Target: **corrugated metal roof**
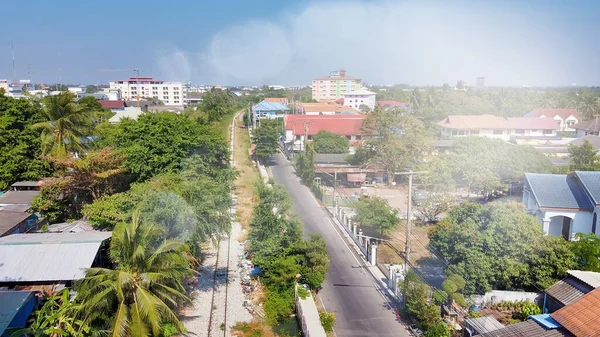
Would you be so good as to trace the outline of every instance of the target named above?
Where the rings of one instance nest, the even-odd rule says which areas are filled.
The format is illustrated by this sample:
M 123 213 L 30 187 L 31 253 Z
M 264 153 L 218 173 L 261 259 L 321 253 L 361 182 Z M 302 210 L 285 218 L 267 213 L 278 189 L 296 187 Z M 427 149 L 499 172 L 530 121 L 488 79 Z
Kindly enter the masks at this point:
M 600 287 L 600 273 L 598 272 L 585 271 L 575 270 L 568 270 L 567 273 L 572 276 L 576 278 L 590 286 L 594 288 L 596 288 Z
M 481 337 L 572 337 L 573 335 L 563 328 L 555 329 L 546 329 L 535 321 L 530 320 L 529 320 L 515 324 L 509 325 L 501 329 L 479 335 Z
M 0 236 L 12 230 L 18 225 L 22 223 L 33 215 L 31 213 L 0 210 Z
M 567 305 L 576 301 L 594 288 L 577 279 L 572 277 L 568 277 L 564 279 L 559 281 L 545 291 L 547 294 L 564 305 Z
M 5 204 L 18 204 L 29 205 L 32 199 L 40 193 L 40 191 L 8 191 L 0 196 L 0 205 Z
M 465 324 L 469 327 L 469 326 L 479 333 L 484 333 L 489 332 L 503 328 L 505 326 L 491 316 L 485 316 L 487 317 L 471 318 L 465 320 Z
M 86 268 L 91 267 L 101 243 L 111 236 L 112 232 L 83 232 L 79 233 L 51 233 L 17 234 L 8 236 L 0 239 L 0 282 L 34 282 L 78 280 L 84 277 Z
M 23 305 L 33 296 L 33 292 L 29 291 L 0 291 L 0 303 L 3 303 L 0 306 L 0 336 L 9 328 L 9 325 L 17 314 Z
M 253 105 L 252 110 L 255 111 L 289 111 L 290 109 L 286 106 L 280 103 L 276 102 L 268 102 L 264 100 L 257 104 Z
M 551 314 L 540 314 L 536 315 L 531 315 L 527 318 L 533 320 L 542 326 L 547 329 L 556 329 L 561 327 L 561 325 L 556 322 L 550 315 Z
M 582 185 L 577 178 L 572 175 L 549 174 L 525 173 L 526 178 L 540 207 L 577 209 L 583 209 L 590 210 L 594 208 L 590 200 L 586 194 Z
M 576 336 L 595 337 L 600 336 L 600 287 L 590 292 L 574 303 L 570 305 L 566 306 L 551 314 L 551 317 L 566 329 Z

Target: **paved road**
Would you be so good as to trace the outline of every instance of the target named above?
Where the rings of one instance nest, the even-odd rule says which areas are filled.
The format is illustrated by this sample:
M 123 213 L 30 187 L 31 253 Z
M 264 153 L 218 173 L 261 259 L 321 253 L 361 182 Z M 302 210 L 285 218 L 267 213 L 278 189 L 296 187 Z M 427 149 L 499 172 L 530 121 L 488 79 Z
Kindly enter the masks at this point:
M 337 229 L 331 223 L 326 211 L 321 208 L 305 186 L 301 184 L 296 176 L 290 162 L 279 152 L 274 158 L 274 164 L 271 168 L 275 182 L 284 185 L 288 190 L 295 206 L 295 211 L 300 217 L 304 224 L 305 235 L 312 233 L 321 233 L 326 241 L 328 253 L 331 262 L 323 288 L 319 293 L 326 310 L 334 312 L 337 320 L 335 331 L 337 337 L 354 336 L 410 336 L 401 323 L 397 322 L 395 314 L 389 306 L 388 302 L 377 286 L 372 276 L 365 268 L 372 268 L 365 265 L 345 243 Z

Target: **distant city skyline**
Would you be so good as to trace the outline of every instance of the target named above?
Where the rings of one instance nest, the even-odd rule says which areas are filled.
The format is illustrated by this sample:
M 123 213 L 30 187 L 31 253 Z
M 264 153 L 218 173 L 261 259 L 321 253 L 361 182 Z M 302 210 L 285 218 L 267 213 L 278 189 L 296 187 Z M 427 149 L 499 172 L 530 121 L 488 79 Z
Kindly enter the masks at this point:
M 327 75 L 330 71 L 344 68 L 348 75 L 360 78 L 368 84 L 453 85 L 460 79 L 475 87 L 477 77 L 485 77 L 485 86 L 569 86 L 575 83 L 581 86 L 600 86 L 600 44 L 596 43 L 600 32 L 596 19 L 600 13 L 600 2 L 588 0 L 560 1 L 496 1 L 491 3 L 476 1 L 289 1 L 259 0 L 255 2 L 229 1 L 208 4 L 196 1 L 182 1 L 167 6 L 163 3 L 107 0 L 93 5 L 83 1 L 65 0 L 58 4 L 40 0 L 3 3 L 5 31 L 0 36 L 0 79 L 13 79 L 11 40 L 13 41 L 16 61 L 16 79 L 31 79 L 34 83 L 106 84 L 110 81 L 135 77 L 134 69 L 142 70 L 140 76 L 199 84 L 242 85 L 310 85 L 312 79 Z

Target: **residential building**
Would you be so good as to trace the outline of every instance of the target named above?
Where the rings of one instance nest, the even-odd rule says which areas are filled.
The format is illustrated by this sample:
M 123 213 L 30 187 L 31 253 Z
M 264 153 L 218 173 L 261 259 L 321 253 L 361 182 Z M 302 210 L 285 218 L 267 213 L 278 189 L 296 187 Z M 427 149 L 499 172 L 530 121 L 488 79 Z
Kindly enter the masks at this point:
M 121 100 L 123 99 L 122 94 L 120 89 L 108 88 L 102 88 L 100 92 L 106 96 L 108 100 Z
M 25 210 L 29 208 L 30 204 L 34 197 L 38 195 L 41 192 L 38 190 L 10 190 L 1 195 L 0 196 L 0 207 L 15 209 L 21 209 Z
M 144 113 L 144 112 L 141 108 L 128 106 L 123 108 L 123 110 L 117 110 L 115 115 L 110 118 L 108 120 L 110 124 L 116 124 L 120 123 L 123 119 L 127 118 L 135 120 L 137 120 L 140 115 Z
M 361 79 L 349 76 L 346 75 L 346 71 L 342 69 L 338 71 L 330 72 L 329 76 L 325 76 L 317 78 L 312 81 L 312 99 L 319 101 L 326 99 L 335 99 L 342 98 L 344 94 L 361 89 Z
M 198 92 L 189 92 L 188 95 L 187 104 L 197 104 L 201 102 L 202 100 L 202 93 Z
M 547 118 L 551 118 L 559 122 L 560 126 L 559 131 L 575 131 L 572 126 L 579 123 L 580 119 L 579 115 L 576 109 L 533 109 L 533 110 L 525 114 L 524 117 Z
M 116 90 L 120 91 L 124 100 L 135 100 L 145 98 L 151 98 L 162 101 L 166 105 L 184 105 L 187 99 L 188 87 L 181 82 L 170 82 L 154 79 L 151 77 L 138 77 L 122 80 L 110 81 L 110 89 Z
M 286 112 L 290 110 L 287 106 L 280 103 L 274 102 L 268 102 L 264 100 L 252 106 L 252 112 L 255 120 L 280 118 L 284 116 Z
M 350 92 L 343 95 L 344 99 L 343 104 L 345 106 L 349 106 L 358 109 L 362 106 L 367 106 L 371 110 L 375 109 L 376 99 L 376 93 L 370 91 L 365 88 L 361 88 L 361 89 Z
M 13 191 L 40 191 L 40 187 L 42 183 L 42 181 L 20 181 L 12 184 L 10 190 Z
M 391 100 L 384 100 L 380 101 L 377 101 L 377 105 L 384 109 L 393 108 L 408 108 L 408 103 L 404 102 L 397 101 Z
M 77 86 L 79 87 L 68 87 L 68 91 L 75 94 L 84 93 L 85 91 L 85 87 Z
M 0 237 L 1 237 L 13 234 L 24 233 L 29 231 L 34 227 L 37 222 L 37 218 L 34 214 L 16 209 L 6 208 L 0 207 Z
M 125 101 L 119 100 L 98 100 L 103 109 L 109 109 L 113 112 L 115 112 L 124 111 L 126 106 Z
M 600 153 L 600 136 L 594 135 L 587 135 L 580 138 L 576 138 L 568 143 L 575 146 L 580 146 L 584 144 L 585 141 L 589 142 L 599 155 Z
M 566 306 L 551 314 L 551 318 L 575 337 L 595 337 L 600 336 L 600 289 L 596 288 L 583 296 L 572 304 Z
M 465 319 L 464 324 L 464 337 L 470 337 L 498 330 L 504 328 L 504 325 L 502 324 L 492 316 L 486 316 L 482 317 Z
M 264 98 L 264 102 L 265 101 L 272 103 L 279 103 L 284 105 L 288 105 L 289 103 L 289 99 L 287 98 Z
M 38 302 L 38 298 L 35 291 L 26 291 L 4 290 L 0 292 L 0 315 L 0 336 L 5 337 L 13 336 L 16 328 L 17 329 L 25 328 L 30 315 L 37 308 Z
M 596 118 L 589 120 L 580 122 L 571 126 L 576 132 L 576 137 L 581 137 L 589 135 L 598 136 L 600 135 L 600 118 L 596 117 Z
M 586 294 L 599 287 L 600 287 L 600 273 L 596 272 L 573 270 L 569 270 L 565 278 L 557 282 L 545 291 L 543 303 L 543 313 L 552 313 L 564 307 L 573 303 L 578 300 Z
M 465 136 L 480 136 L 507 141 L 511 139 L 522 138 L 548 138 L 557 137 L 557 132 L 560 128 L 558 122 L 552 119 L 546 118 L 526 118 L 522 117 L 512 118 L 505 118 L 487 114 L 482 115 L 451 115 L 437 124 L 441 127 L 441 136 L 446 137 L 453 138 Z
M 350 141 L 352 146 L 361 140 L 361 130 L 363 121 L 365 117 L 364 115 L 286 115 L 284 118 L 285 137 L 283 141 L 288 152 L 301 151 L 305 149 L 305 141 L 309 141 L 320 131 L 327 131 L 347 137 Z
M 576 171 L 568 175 L 560 174 L 548 174 L 526 173 L 522 201 L 526 208 L 526 212 L 535 216 L 546 235 L 561 236 L 568 240 L 574 240 L 576 233 L 589 233 L 600 234 L 598 223 L 598 213 L 600 213 L 600 172 L 592 172 Z
M 509 325 L 503 328 L 484 333 L 476 336 L 485 337 L 574 337 L 571 333 L 557 322 L 548 314 L 542 314 L 538 315 L 531 315 L 526 321 Z
M 309 103 L 300 103 L 296 104 L 296 111 L 298 114 L 313 115 L 327 115 L 350 114 L 359 114 L 360 111 L 352 107 L 339 104 L 334 101 L 327 101 L 329 102 Z
M 107 244 L 112 232 L 93 232 L 67 233 L 39 233 L 15 234 L 0 238 L 0 287 L 31 286 L 48 286 L 52 288 L 56 285 L 69 286 L 72 282 L 84 278 L 86 269 L 99 266 L 106 266 L 108 262 Z

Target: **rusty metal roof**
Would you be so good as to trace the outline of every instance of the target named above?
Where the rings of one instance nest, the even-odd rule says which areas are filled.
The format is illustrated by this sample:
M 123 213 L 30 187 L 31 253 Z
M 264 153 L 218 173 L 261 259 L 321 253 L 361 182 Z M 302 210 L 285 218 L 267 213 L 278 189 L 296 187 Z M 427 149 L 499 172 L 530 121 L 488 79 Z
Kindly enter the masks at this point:
M 547 329 L 532 320 L 529 320 L 515 324 L 509 325 L 501 329 L 479 335 L 481 337 L 571 337 L 574 336 L 563 328 L 553 329 Z
M 551 287 L 547 289 L 546 293 L 553 298 L 564 305 L 567 305 L 576 301 L 584 295 L 594 289 L 594 288 L 590 286 L 584 282 L 572 276 L 568 276 L 568 277 L 564 279 L 559 281 Z
M 600 288 L 598 288 L 585 295 L 574 303 L 560 309 L 552 314 L 550 316 L 576 337 L 600 337 Z

